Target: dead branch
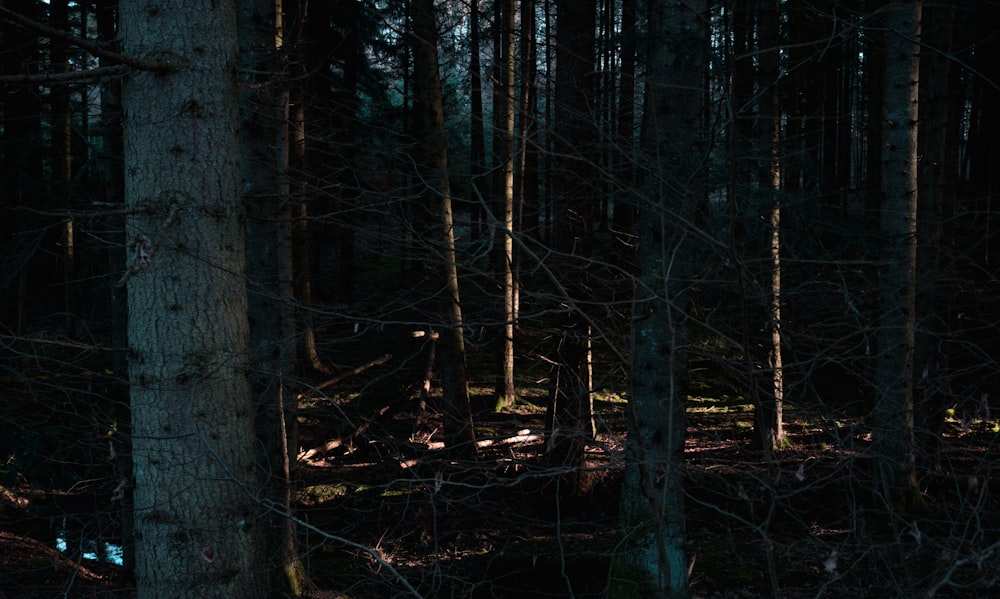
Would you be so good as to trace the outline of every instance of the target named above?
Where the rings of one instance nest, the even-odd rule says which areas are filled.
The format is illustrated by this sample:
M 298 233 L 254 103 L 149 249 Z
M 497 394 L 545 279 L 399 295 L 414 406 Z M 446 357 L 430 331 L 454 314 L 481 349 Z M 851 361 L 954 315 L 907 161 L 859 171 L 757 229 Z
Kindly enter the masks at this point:
M 47 37 L 64 41 L 85 50 L 94 56 L 113 61 L 136 69 L 143 70 L 165 72 L 173 68 L 168 64 L 157 62 L 145 62 L 122 54 L 109 49 L 107 44 L 85 39 L 26 17 L 10 9 L 0 6 L 0 18 L 10 22 L 35 31 Z
M 365 421 L 356 429 L 347 435 L 330 440 L 324 444 L 302 452 L 297 456 L 299 461 L 310 461 L 313 457 L 318 455 L 322 456 L 331 451 L 351 442 L 367 430 L 369 426 L 385 414 L 391 408 L 388 406 L 384 406 L 373 416 Z
M 341 373 L 310 388 L 313 391 L 321 391 L 334 385 L 349 377 L 360 373 L 372 367 L 382 364 L 392 359 L 392 354 L 385 354 L 385 355 L 353 369 L 349 371 Z M 305 398 L 305 394 L 300 394 L 299 399 Z
M 0 75 L 0 83 L 10 83 L 21 84 L 28 83 L 51 84 L 76 83 L 91 83 L 122 76 L 129 71 L 129 67 L 125 65 L 116 65 L 107 67 L 102 67 L 58 73 L 47 73 L 12 75 Z

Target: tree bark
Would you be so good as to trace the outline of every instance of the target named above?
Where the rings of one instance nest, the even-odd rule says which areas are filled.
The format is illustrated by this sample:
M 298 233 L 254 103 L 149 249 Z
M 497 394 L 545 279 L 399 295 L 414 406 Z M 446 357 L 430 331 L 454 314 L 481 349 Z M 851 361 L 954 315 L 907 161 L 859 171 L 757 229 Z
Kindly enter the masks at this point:
M 445 444 L 456 456 L 475 457 L 476 451 L 468 384 L 456 255 L 450 184 L 437 46 L 438 34 L 433 0 L 417 0 L 413 8 L 414 50 L 414 116 L 418 124 L 415 128 L 421 143 L 423 161 L 419 166 L 423 172 L 422 180 L 426 182 L 425 196 L 428 202 L 436 205 L 442 228 L 442 280 L 444 284 L 444 305 L 441 312 L 445 330 L 439 337 L 438 362 L 441 373 Z
M 880 305 L 877 358 L 874 381 L 876 390 L 873 454 L 875 463 L 876 499 L 890 514 L 916 500 L 918 490 L 914 467 L 913 360 L 915 326 L 917 202 L 917 137 L 920 16 L 921 3 L 917 0 L 894 6 L 886 15 L 885 85 L 882 112 L 882 181 L 883 195 L 880 218 L 882 269 L 879 283 Z
M 779 83 L 780 75 L 780 56 L 779 3 L 775 0 L 763 0 L 763 9 L 760 14 L 760 39 L 766 47 L 760 49 L 760 72 L 762 84 L 770 89 L 760 99 L 761 133 L 761 146 L 766 149 L 765 165 L 761 177 L 769 197 L 767 248 L 769 263 L 769 295 L 767 303 L 767 319 L 764 328 L 769 334 L 767 359 L 770 382 L 769 392 L 759 405 L 757 423 L 762 444 L 769 451 L 785 442 L 783 419 L 784 374 L 782 360 L 781 311 L 782 303 L 781 222 L 782 161 L 781 156 L 782 131 Z
M 126 222 L 130 260 L 128 272 L 129 348 L 135 493 L 136 583 L 138 597 L 204 598 L 265 597 L 254 449 L 253 401 L 247 364 L 248 332 L 243 210 L 241 204 L 238 111 L 236 11 L 233 0 L 220 0 L 177 3 L 167 10 L 132 0 L 121 4 L 121 34 L 126 55 L 168 62 L 172 69 L 167 73 L 132 72 L 123 88 L 125 144 L 125 193 L 130 214 Z
M 633 313 L 628 433 L 620 519 L 625 540 L 620 560 L 637 572 L 635 578 L 639 596 L 687 597 L 689 593 L 683 479 L 684 449 L 688 384 L 688 315 L 694 251 L 687 226 L 694 221 L 704 194 L 703 167 L 706 150 L 701 128 L 706 107 L 702 79 L 707 63 L 707 2 L 656 1 L 649 4 L 647 51 L 647 83 L 642 144 L 644 202 L 639 206 L 639 241 L 637 287 Z
M 69 212 L 72 206 L 73 158 L 72 145 L 72 107 L 69 86 L 57 85 L 51 88 L 51 111 L 53 175 L 61 206 Z M 74 221 L 70 213 L 63 225 L 62 237 L 60 241 L 63 267 L 63 294 L 68 338 L 76 337 L 77 312 L 76 299 L 76 265 Z M 70 68 L 67 42 L 63 39 L 51 39 L 50 68 L 57 73 L 69 72 Z M 68 0 L 53 0 L 50 4 L 51 25 L 55 28 L 69 31 L 69 19 Z
M 472 225 L 477 236 L 482 234 L 482 229 L 484 210 L 480 186 L 486 170 L 485 159 L 485 142 L 483 104 L 483 97 L 481 57 L 480 13 L 478 0 L 470 0 L 470 7 L 470 102 L 471 117 L 470 124 L 470 177 L 473 194 L 473 203 L 471 211 Z
M 496 59 L 499 64 L 498 72 L 499 76 L 495 84 L 494 103 L 497 125 L 494 135 L 494 151 L 498 165 L 497 206 L 496 222 L 498 242 L 496 256 L 497 269 L 500 275 L 503 301 L 503 320 L 496 389 L 498 408 L 510 406 L 515 400 L 514 371 L 515 292 L 514 269 L 514 159 L 515 107 L 515 0 L 505 0 L 501 6 L 500 39 Z
M 614 155 L 614 170 L 616 195 L 612 209 L 612 221 L 618 235 L 631 235 L 633 231 L 635 208 L 635 202 L 627 196 L 633 186 L 634 174 L 635 102 L 636 53 L 636 32 L 637 0 L 623 0 L 621 20 L 621 59 L 616 131 L 615 135 L 616 149 Z

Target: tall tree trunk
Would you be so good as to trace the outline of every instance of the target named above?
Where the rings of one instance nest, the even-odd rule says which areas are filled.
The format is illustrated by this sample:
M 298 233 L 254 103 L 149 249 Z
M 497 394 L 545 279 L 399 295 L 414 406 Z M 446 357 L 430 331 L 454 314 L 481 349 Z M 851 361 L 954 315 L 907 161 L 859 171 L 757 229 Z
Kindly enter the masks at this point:
M 58 194 L 61 200 L 59 208 L 70 210 L 72 194 L 72 110 L 69 86 L 55 85 L 51 92 L 51 111 L 53 176 Z M 62 251 L 64 304 L 68 337 L 76 337 L 76 267 L 74 222 L 71 213 L 63 225 L 62 238 L 59 242 Z M 67 41 L 52 38 L 50 54 L 51 68 L 56 72 L 69 72 L 69 63 Z M 52 27 L 69 32 L 68 0 L 54 0 L 49 4 Z
M 769 288 L 767 303 L 767 321 L 764 328 L 769 333 L 768 348 L 769 391 L 759 404 L 757 422 L 762 443 L 768 451 L 779 446 L 786 440 L 783 425 L 783 378 L 781 322 L 782 288 L 781 250 L 781 201 L 782 179 L 781 147 L 782 133 L 779 84 L 780 72 L 780 58 L 779 5 L 776 0 L 764 0 L 759 23 L 759 39 L 765 47 L 760 49 L 760 80 L 767 90 L 760 99 L 761 135 L 761 146 L 767 150 L 761 179 L 769 194 L 768 230 Z
M 40 151 L 44 145 L 42 131 L 42 112 L 38 109 L 39 85 L 23 84 L 2 89 L 3 115 L 3 127 L 0 133 L 4 159 L 0 169 L 5 191 L 0 197 L 0 205 L 5 211 L 5 218 L 0 219 L 0 232 L 4 241 L 18 240 L 17 233 L 38 230 L 47 225 L 35 221 L 34 217 L 18 213 L 13 207 L 20 206 L 46 207 L 41 205 L 44 161 Z M 33 281 L 43 269 L 37 263 L 37 246 L 31 238 L 24 237 L 19 240 L 17 250 L 24 254 L 24 264 L 17 273 L 17 292 L 14 301 L 4 303 L 3 310 L 4 321 L 18 334 L 23 333 L 32 304 L 37 303 L 31 294 Z M 42 55 L 42 47 L 36 35 L 18 28 L 8 28 L 4 33 L 4 45 L 9 50 L 0 54 L 5 72 L 36 74 L 45 60 Z M 38 22 L 42 5 L 32 0 L 8 0 L 4 6 Z M 46 280 L 43 286 L 47 287 L 54 282 Z
M 126 79 L 123 91 L 128 249 L 129 364 L 132 407 L 137 596 L 145 597 L 248 599 L 265 596 L 254 448 L 253 397 L 247 372 L 248 331 L 243 211 L 241 206 L 238 110 L 236 11 L 233 0 L 220 0 L 177 3 L 168 10 L 151 10 L 147 3 L 130 0 L 121 4 L 121 32 L 124 53 L 142 60 L 168 60 L 173 68 L 164 74 L 136 70 Z
M 132 480 L 131 450 L 127 440 L 130 436 L 130 413 L 128 405 L 127 320 L 126 289 L 113 285 L 108 285 L 107 307 L 111 322 L 112 368 L 114 378 L 113 395 L 115 402 L 115 416 L 123 442 L 118 452 L 119 458 L 116 462 L 116 474 L 123 480 Z M 103 181 L 103 196 L 108 203 L 120 207 L 124 206 L 122 115 L 121 94 L 122 82 L 120 78 L 112 78 L 101 83 L 100 106 L 100 126 L 102 150 L 97 159 Z M 121 518 L 123 546 L 123 566 L 130 575 L 134 572 L 134 540 L 132 516 L 133 503 L 131 492 L 124 492 L 121 503 Z M 113 220 L 120 229 L 111 226 L 108 236 L 107 261 L 110 273 L 125 272 L 126 262 L 124 217 Z M 97 5 L 95 13 L 98 37 L 102 42 L 113 43 L 118 37 L 116 26 L 118 0 L 101 0 Z M 110 60 L 102 58 L 99 65 L 109 66 Z
M 566 282 L 563 286 L 567 296 L 559 299 L 564 308 L 554 340 L 552 355 L 553 371 L 546 425 L 549 432 L 549 460 L 554 465 L 567 470 L 568 493 L 585 494 L 588 485 L 586 473 L 581 470 L 586 442 L 593 437 L 590 356 L 590 327 L 582 307 L 588 297 L 592 230 L 597 202 L 596 159 L 595 153 L 598 128 L 590 105 L 594 93 L 596 0 L 577 2 L 559 0 L 557 4 L 556 62 L 558 66 L 555 90 L 554 163 L 552 198 L 552 245 L 564 261 L 555 269 Z
M 555 107 L 554 103 L 555 89 L 553 73 L 555 73 L 555 37 L 552 33 L 553 29 L 553 1 L 543 0 L 543 13 L 545 49 L 544 53 L 545 89 L 542 111 L 543 120 L 546 125 L 545 130 L 543 152 L 544 161 L 543 188 L 539 200 L 539 217 L 542 222 L 537 238 L 547 245 L 552 241 L 554 184 L 555 140 L 553 129 Z
M 337 133 L 337 142 L 333 145 L 339 166 L 336 178 L 338 185 L 337 197 L 331 201 L 334 209 L 326 211 L 339 215 L 335 223 L 324 222 L 320 234 L 323 239 L 335 238 L 337 243 L 336 300 L 345 305 L 353 304 L 357 264 L 355 258 L 356 248 L 354 232 L 359 225 L 356 216 L 362 187 L 358 177 L 357 144 L 359 133 L 359 79 L 363 66 L 364 54 L 359 33 L 362 4 L 359 0 L 341 0 L 334 8 L 334 26 L 342 32 L 343 38 L 337 46 L 335 56 L 342 68 L 342 83 L 331 93 L 336 103 L 333 112 L 334 129 Z
M 290 143 L 289 164 L 284 176 L 290 179 L 289 191 L 293 208 L 293 250 L 296 298 L 301 306 L 300 320 L 303 330 L 300 349 L 306 365 L 317 371 L 324 371 L 324 366 L 318 352 L 314 308 L 313 275 L 314 271 L 312 226 L 310 222 L 310 196 L 307 190 L 307 184 L 302 174 L 306 167 L 307 153 L 305 96 L 301 87 L 290 90 L 288 101 L 288 121 L 290 129 Z M 292 181 L 289 175 L 293 171 L 301 174 Z
M 1000 42 L 994 34 L 996 19 L 1000 11 L 994 4 L 988 3 L 981 6 L 970 29 L 974 38 L 982 40 L 974 46 L 973 67 L 979 75 L 971 79 L 973 88 L 969 119 L 970 123 L 968 134 L 968 185 L 971 198 L 968 209 L 983 217 L 976 218 L 977 237 L 983 241 L 973 251 L 981 252 L 975 258 L 985 272 L 992 272 L 1000 258 L 1000 213 L 996 205 L 1000 193 L 1000 170 L 996 166 L 1000 160 L 1000 116 L 995 108 L 1000 100 L 1000 91 L 996 83 L 1000 78 Z M 962 10 L 967 16 L 972 11 Z
M 270 510 L 265 519 L 265 544 L 271 593 L 298 596 L 303 591 L 305 574 L 296 546 L 293 514 L 294 469 L 297 444 L 297 407 L 291 382 L 295 368 L 295 328 L 292 310 L 294 303 L 291 240 L 291 216 L 287 177 L 289 148 L 288 89 L 280 74 L 284 71 L 278 57 L 286 43 L 282 0 L 258 0 L 240 3 L 238 18 L 241 66 L 241 129 L 244 202 L 246 208 L 248 305 L 250 321 L 250 364 L 255 403 L 257 461 L 263 495 L 281 509 Z
M 496 158 L 499 183 L 495 188 L 497 197 L 496 232 L 497 245 L 496 258 L 497 270 L 500 274 L 503 300 L 503 330 L 499 355 L 496 391 L 498 409 L 512 405 L 515 399 L 514 374 L 514 313 L 515 307 L 514 288 L 514 191 L 515 75 L 515 0 L 504 0 L 501 6 L 501 22 L 496 24 L 500 31 L 500 42 L 495 59 L 499 65 L 494 96 L 494 110 L 497 115 L 494 136 L 494 153 Z
M 877 500 L 891 513 L 916 499 L 917 487 L 913 457 L 914 446 L 913 397 L 913 358 L 915 325 L 917 201 L 917 138 L 920 13 L 920 0 L 895 5 L 885 14 L 886 38 L 884 98 L 882 112 L 882 180 L 883 194 L 881 213 L 882 270 L 880 280 L 880 319 L 878 331 L 878 352 L 874 382 L 877 395 L 874 416 L 873 447 Z
M 918 134 L 923 157 L 920 163 L 917 215 L 917 268 L 918 280 L 915 309 L 917 321 L 914 354 L 914 398 L 915 432 L 920 468 L 935 471 L 940 465 L 940 441 L 948 400 L 943 379 L 947 356 L 942 349 L 955 298 L 948 298 L 945 291 L 945 274 L 942 270 L 942 256 L 948 245 L 946 226 L 956 187 L 958 136 L 959 125 L 954 119 L 958 94 L 953 93 L 957 83 L 952 60 L 956 7 L 954 2 L 924 6 L 923 13 L 922 42 L 940 51 L 922 53 L 920 64 L 920 99 L 922 119 Z
M 615 138 L 617 149 L 614 164 L 614 172 L 617 192 L 612 210 L 612 221 L 618 235 L 631 234 L 634 222 L 635 204 L 628 197 L 633 185 L 634 159 L 633 151 L 635 120 L 636 34 L 637 0 L 623 0 L 621 22 L 621 59 L 616 133 Z
M 473 193 L 473 204 L 471 212 L 472 225 L 477 236 L 482 234 L 484 209 L 480 187 L 486 170 L 485 159 L 486 159 L 484 125 L 481 56 L 480 13 L 478 0 L 470 0 L 470 76 L 471 92 L 470 107 L 471 113 L 470 128 L 470 176 Z
M 539 160 L 538 107 L 537 22 L 535 16 L 536 0 L 521 0 L 521 10 L 522 15 L 520 48 L 521 86 L 518 133 L 520 143 L 515 174 L 515 226 L 518 232 L 526 238 L 536 235 L 539 223 Z M 514 254 L 514 315 L 515 331 L 520 307 L 520 251 Z
M 444 125 L 443 102 L 439 70 L 437 43 L 438 39 L 434 0 L 416 0 L 413 9 L 414 57 L 414 111 L 423 159 L 420 165 L 426 185 L 425 194 L 429 203 L 436 203 L 442 229 L 442 278 L 445 298 L 442 313 L 445 329 L 440 337 L 438 353 L 442 384 L 445 444 L 456 456 L 475 457 L 476 449 L 469 394 L 458 278 L 448 162 Z
M 688 223 L 694 222 L 704 195 L 704 157 L 707 152 L 701 128 L 705 109 L 703 78 L 707 62 L 707 9 L 705 1 L 683 2 L 660 0 L 649 3 L 647 62 L 647 85 L 642 144 L 644 202 L 640 205 L 637 295 L 633 312 L 628 440 L 621 506 L 621 528 L 626 536 L 621 560 L 641 572 L 637 596 L 687 597 L 689 593 L 683 479 L 684 445 L 686 433 L 686 402 L 688 391 L 688 314 L 694 255 Z
M 885 55 L 885 32 L 880 28 L 869 28 L 864 47 L 864 78 L 864 87 L 867 91 L 867 120 L 865 127 L 867 145 L 865 155 L 864 221 L 863 226 L 871 233 L 876 235 L 879 229 L 882 193 L 882 141 L 883 131 L 881 115 L 884 103 L 886 62 Z

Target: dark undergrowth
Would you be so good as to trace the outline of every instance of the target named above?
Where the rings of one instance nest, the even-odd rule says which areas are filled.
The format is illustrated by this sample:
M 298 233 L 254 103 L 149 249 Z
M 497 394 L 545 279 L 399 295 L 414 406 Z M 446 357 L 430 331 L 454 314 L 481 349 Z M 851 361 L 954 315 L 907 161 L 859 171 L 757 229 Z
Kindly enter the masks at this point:
M 595 403 L 596 438 L 587 445 L 587 492 L 572 494 L 564 483 L 566 471 L 547 464 L 544 431 L 545 388 L 527 383 L 517 404 L 499 413 L 492 411 L 492 396 L 484 390 L 474 395 L 478 439 L 477 460 L 454 461 L 441 445 L 441 424 L 433 391 L 422 409 L 418 386 L 400 386 L 387 376 L 380 385 L 351 384 L 357 376 L 323 393 L 306 394 L 301 400 L 298 508 L 300 544 L 314 597 L 605 597 L 611 585 L 611 563 L 624 532 L 616 527 L 622 468 L 626 404 L 615 392 L 600 392 Z M 751 408 L 742 398 L 719 393 L 690 399 L 687 450 L 687 506 L 691 590 L 695 597 L 964 597 L 990 594 L 1000 573 L 1000 495 L 991 459 L 997 439 L 991 421 L 949 422 L 939 466 L 924 472 L 917 507 L 889 514 L 875 500 L 870 484 L 870 432 L 862 419 L 822 417 L 789 407 L 785 417 L 791 444 L 770 455 L 752 447 Z M 110 513 L 83 482 L 57 489 L 25 481 L 4 488 L 0 549 L 0 597 L 131 597 L 132 591 L 120 567 L 53 545 L 59 529 L 104 518 L 104 535 L 119 534 Z M 391 361 L 371 368 L 392 370 Z

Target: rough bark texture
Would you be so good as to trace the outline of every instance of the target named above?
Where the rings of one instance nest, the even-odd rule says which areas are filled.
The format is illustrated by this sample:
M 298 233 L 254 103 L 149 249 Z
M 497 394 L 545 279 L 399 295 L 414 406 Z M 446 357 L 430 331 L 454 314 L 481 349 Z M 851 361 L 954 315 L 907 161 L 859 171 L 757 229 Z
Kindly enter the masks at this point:
M 688 388 L 688 311 L 693 254 L 690 229 L 703 193 L 701 165 L 704 149 L 700 132 L 705 100 L 701 81 L 707 58 L 706 3 L 659 0 L 649 5 L 648 75 L 642 148 L 648 170 L 643 175 L 644 200 L 639 209 L 638 291 L 634 309 L 627 461 L 621 507 L 621 527 L 625 536 L 621 561 L 635 569 L 632 579 L 640 585 L 638 596 L 688 596 L 688 565 L 684 546 L 686 534 L 682 468 L 686 423 L 685 411 Z
M 917 120 L 918 96 L 920 1 L 895 5 L 886 15 L 885 83 L 882 116 L 882 178 L 883 193 L 880 223 L 882 249 L 877 363 L 875 372 L 876 402 L 874 414 L 874 449 L 876 492 L 878 502 L 891 511 L 909 502 L 917 491 L 914 465 L 913 366 L 916 277 L 917 155 Z
M 442 227 L 440 252 L 443 259 L 441 265 L 445 302 L 441 313 L 445 328 L 440 337 L 438 362 L 441 376 L 445 443 L 456 455 L 475 456 L 474 434 L 466 368 L 462 318 L 455 250 L 455 242 L 442 97 L 437 48 L 437 29 L 433 0 L 418 0 L 413 12 L 414 44 L 415 114 L 423 155 L 420 167 L 427 185 L 428 202 L 435 203 Z
M 494 142 L 496 159 L 500 167 L 498 174 L 500 180 L 496 219 L 498 229 L 496 238 L 503 241 L 497 244 L 497 267 L 502 279 L 503 301 L 503 332 L 496 389 L 499 407 L 511 406 L 515 399 L 514 372 L 514 321 L 515 315 L 514 246 L 513 242 L 514 226 L 514 195 L 515 71 L 515 1 L 507 0 L 502 4 L 501 51 L 496 54 L 500 65 L 494 103 L 498 114 Z
M 781 243 L 781 195 L 782 186 L 780 93 L 778 83 L 780 76 L 779 53 L 777 49 L 780 45 L 779 6 L 777 0 L 764 0 L 761 9 L 759 30 L 762 43 L 768 50 L 761 53 L 760 70 L 763 81 L 770 83 L 772 89 L 761 98 L 762 146 L 768 148 L 768 157 L 762 179 L 767 182 L 770 192 L 769 231 L 768 250 L 770 265 L 770 295 L 768 299 L 768 320 L 764 328 L 770 332 L 768 359 L 770 374 L 770 392 L 767 396 L 767 401 L 758 407 L 761 413 L 757 423 L 760 429 L 762 443 L 769 450 L 782 445 L 786 441 L 783 425 L 783 404 L 784 388 L 782 358 L 781 318 L 782 292 Z
M 247 362 L 248 333 L 243 212 L 240 200 L 236 18 L 233 0 L 204 0 L 153 5 L 142 2 L 121 3 L 121 32 L 126 55 L 173 65 L 169 73 L 132 72 L 124 85 L 125 193 L 131 215 L 126 223 L 128 249 L 129 364 L 132 408 L 136 546 L 136 581 L 138 597 L 204 598 L 264 597 L 253 439 L 253 405 Z

